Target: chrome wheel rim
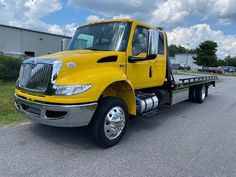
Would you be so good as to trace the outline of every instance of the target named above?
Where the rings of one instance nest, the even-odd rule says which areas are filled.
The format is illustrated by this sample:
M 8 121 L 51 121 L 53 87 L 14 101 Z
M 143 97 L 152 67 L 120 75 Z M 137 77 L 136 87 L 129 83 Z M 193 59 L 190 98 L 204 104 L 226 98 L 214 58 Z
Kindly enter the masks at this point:
M 122 107 L 116 106 L 111 109 L 106 116 L 104 124 L 104 128 L 105 134 L 108 139 L 112 140 L 118 137 L 121 133 L 125 126 L 125 113 Z
M 202 91 L 202 100 L 204 100 L 206 96 L 206 88 L 207 87 L 203 86 Z

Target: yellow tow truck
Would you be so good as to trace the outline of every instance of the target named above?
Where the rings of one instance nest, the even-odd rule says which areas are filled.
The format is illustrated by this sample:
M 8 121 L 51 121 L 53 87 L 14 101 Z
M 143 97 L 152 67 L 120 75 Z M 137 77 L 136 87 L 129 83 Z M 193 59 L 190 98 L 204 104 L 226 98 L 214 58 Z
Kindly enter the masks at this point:
M 39 123 L 59 127 L 75 127 L 88 126 L 92 137 L 100 146 L 107 147 L 113 146 L 119 142 L 125 133 L 128 123 L 130 115 L 134 116 L 154 113 L 160 104 L 165 104 L 172 105 L 185 100 L 188 100 L 199 103 L 203 103 L 208 94 L 208 89 L 210 85 L 215 86 L 216 76 L 189 77 L 183 78 L 177 81 L 173 77 L 170 65 L 167 48 L 167 36 L 163 29 L 152 27 L 143 23 L 130 19 L 115 19 L 111 20 L 98 21 L 78 27 L 68 47 L 67 51 L 28 59 L 23 62 L 20 71 L 19 77 L 16 84 L 15 97 L 15 104 L 16 108 L 25 114 L 27 118 Z

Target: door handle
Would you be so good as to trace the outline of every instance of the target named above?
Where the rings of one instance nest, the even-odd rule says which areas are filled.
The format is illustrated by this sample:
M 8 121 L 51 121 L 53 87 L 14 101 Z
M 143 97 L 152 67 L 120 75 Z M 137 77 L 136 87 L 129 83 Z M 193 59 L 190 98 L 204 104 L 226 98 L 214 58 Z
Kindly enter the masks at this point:
M 151 78 L 153 74 L 153 70 L 151 65 L 149 68 L 149 78 Z

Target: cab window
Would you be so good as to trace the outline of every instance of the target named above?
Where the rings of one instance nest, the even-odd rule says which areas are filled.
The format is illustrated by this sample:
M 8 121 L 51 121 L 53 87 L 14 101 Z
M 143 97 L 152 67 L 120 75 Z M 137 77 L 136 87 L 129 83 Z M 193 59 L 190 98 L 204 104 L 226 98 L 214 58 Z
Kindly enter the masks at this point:
M 142 53 L 147 53 L 148 41 L 148 29 L 141 26 L 137 26 L 134 33 L 132 44 L 132 55 L 135 56 L 136 56 Z
M 159 40 L 158 44 L 159 42 L 158 47 L 158 54 L 159 54 L 163 55 L 164 53 L 164 36 L 163 32 L 160 32 L 159 35 Z

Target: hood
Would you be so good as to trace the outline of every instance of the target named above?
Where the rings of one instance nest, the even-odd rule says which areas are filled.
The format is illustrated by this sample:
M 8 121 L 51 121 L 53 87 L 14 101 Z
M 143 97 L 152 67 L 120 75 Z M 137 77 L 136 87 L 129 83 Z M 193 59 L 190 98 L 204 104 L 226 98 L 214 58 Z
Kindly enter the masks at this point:
M 121 63 L 119 62 L 124 63 L 124 61 L 123 61 L 125 53 L 124 52 L 110 51 L 101 51 L 83 50 L 75 50 L 71 51 L 65 51 L 52 54 L 46 55 L 39 57 L 35 58 L 38 59 L 51 59 L 58 60 L 62 61 L 63 64 L 71 63 L 72 62 L 77 64 L 82 65 L 85 67 L 87 65 L 94 65 L 104 63 Z
M 60 60 L 63 62 L 71 62 L 72 60 L 75 62 L 77 62 L 85 60 L 90 59 L 90 60 L 89 62 L 93 62 L 91 60 L 94 60 L 96 61 L 104 57 L 114 56 L 118 56 L 120 52 L 121 53 L 123 52 L 107 51 L 101 51 L 83 50 L 75 50 L 71 51 L 65 51 L 52 54 L 46 55 L 37 58 L 44 59 L 55 59 Z
M 57 80 L 60 84 L 61 84 L 84 83 L 87 79 L 91 80 L 95 73 L 96 74 L 100 74 L 106 71 L 111 70 L 108 72 L 112 72 L 115 68 L 118 68 L 125 63 L 125 52 L 107 51 L 102 51 L 80 50 L 75 50 L 73 51 L 65 51 L 47 55 L 41 57 L 37 57 L 36 59 L 45 60 L 43 59 L 49 60 L 47 59 L 59 60 L 62 62 L 62 66 L 59 73 Z M 77 78 L 79 79 L 74 79 Z

